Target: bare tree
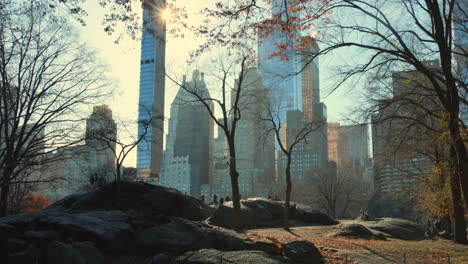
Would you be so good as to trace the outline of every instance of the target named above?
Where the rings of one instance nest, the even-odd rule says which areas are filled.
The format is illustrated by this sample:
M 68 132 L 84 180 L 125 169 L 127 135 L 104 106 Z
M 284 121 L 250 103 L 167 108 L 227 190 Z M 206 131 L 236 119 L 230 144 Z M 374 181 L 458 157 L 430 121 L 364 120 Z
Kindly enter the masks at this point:
M 290 47 L 304 45 L 297 32 L 312 30 L 321 43 L 321 51 L 310 55 L 310 62 L 317 56 L 329 54 L 342 50 L 359 54 L 353 60 L 353 64 L 340 67 L 333 90 L 337 89 L 346 83 L 359 81 L 364 75 L 402 70 L 416 70 L 427 80 L 425 86 L 432 91 L 435 100 L 441 106 L 448 122 L 449 146 L 453 148 L 454 168 L 452 192 L 458 208 L 463 208 L 463 198 L 468 205 L 468 156 L 462 136 L 462 130 L 466 127 L 460 119 L 460 107 L 467 107 L 466 62 L 468 55 L 466 48 L 467 22 L 466 1 L 458 0 L 416 0 L 412 1 L 400 0 L 391 1 L 373 0 L 291 1 L 275 1 L 272 16 L 262 20 L 259 1 L 252 0 L 234 4 L 221 4 L 209 14 L 222 17 L 230 21 L 251 21 L 245 24 L 245 28 L 255 28 L 260 38 L 267 38 L 280 32 L 289 35 L 286 42 L 277 44 L 278 51 L 272 52 L 272 56 L 280 56 Z M 435 68 L 425 62 L 434 59 L 440 60 L 440 67 Z M 465 241 L 466 237 L 457 234 L 456 241 Z M 425 108 L 420 104 L 414 104 L 413 108 Z M 458 212 L 456 218 L 460 219 L 462 214 Z M 459 221 L 459 231 L 463 227 Z M 223 22 L 221 26 L 231 25 Z M 251 17 L 258 17 L 257 21 Z
M 10 187 L 25 172 L 38 169 L 45 164 L 64 158 L 58 155 L 49 155 L 54 151 L 76 143 L 80 140 L 75 131 L 81 125 L 80 106 L 93 102 L 105 93 L 102 75 L 103 67 L 94 60 L 94 55 L 78 42 L 66 20 L 46 15 L 50 7 L 36 0 L 25 3 L 7 2 L 0 5 L 0 185 L 1 189 L 0 206 L 0 216 L 4 216 L 7 212 Z M 30 181 L 39 183 L 45 180 Z
M 139 120 L 137 124 L 141 132 L 137 137 L 130 129 L 133 125 L 128 122 L 122 122 L 116 127 L 116 131 L 114 131 L 108 127 L 103 127 L 92 130 L 91 129 L 86 137 L 90 140 L 95 141 L 94 147 L 97 152 L 104 151 L 110 152 L 115 162 L 112 169 L 114 176 L 114 181 L 117 182 L 116 200 L 119 202 L 120 194 L 121 173 L 123 164 L 127 157 L 135 148 L 139 144 L 145 141 L 149 141 L 148 137 L 149 131 L 160 123 L 159 120 L 163 120 L 163 117 L 155 117 L 149 120 Z
M 285 179 L 286 183 L 285 196 L 284 221 L 284 228 L 289 230 L 289 225 L 290 203 L 292 187 L 291 172 L 291 164 L 294 156 L 295 148 L 300 145 L 307 145 L 310 140 L 310 135 L 314 132 L 319 130 L 322 126 L 326 124 L 325 120 L 305 122 L 301 115 L 301 117 L 295 117 L 294 119 L 282 120 L 280 116 L 280 111 L 282 107 L 280 100 L 272 98 L 272 102 L 265 105 L 266 111 L 262 111 L 259 115 L 260 120 L 267 121 L 271 124 L 267 129 L 265 134 L 266 136 L 271 133 L 274 133 L 278 145 L 281 151 L 286 157 L 285 172 Z M 289 128 L 285 131 L 286 124 Z M 282 137 L 286 133 L 286 138 Z
M 237 170 L 237 164 L 235 144 L 235 137 L 238 123 L 241 118 L 241 109 L 239 104 L 241 96 L 243 96 L 244 75 L 246 71 L 248 56 L 243 56 L 238 63 L 227 65 L 222 64 L 220 77 L 218 76 L 216 91 L 220 94 L 220 98 L 206 94 L 206 90 L 199 87 L 186 85 L 185 83 L 178 82 L 174 77 L 168 76 L 169 79 L 182 89 L 192 96 L 192 101 L 201 103 L 206 109 L 216 125 L 220 127 L 224 133 L 227 141 L 229 152 L 229 171 L 231 182 L 234 211 L 236 216 L 240 218 L 240 200 L 238 180 L 239 174 Z M 235 66 L 240 66 L 237 80 L 234 86 L 229 85 L 230 78 Z M 221 118 L 215 114 L 215 109 L 219 109 Z M 231 96 L 231 100 L 227 99 Z M 214 104 L 214 108 L 211 106 Z

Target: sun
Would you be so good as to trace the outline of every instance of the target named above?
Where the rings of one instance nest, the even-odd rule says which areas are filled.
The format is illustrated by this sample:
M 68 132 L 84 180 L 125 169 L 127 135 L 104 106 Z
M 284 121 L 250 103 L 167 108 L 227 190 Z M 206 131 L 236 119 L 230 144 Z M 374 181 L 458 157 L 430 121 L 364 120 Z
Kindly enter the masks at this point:
M 168 22 L 170 20 L 171 16 L 172 15 L 170 10 L 167 8 L 163 9 L 162 8 L 159 12 L 159 16 L 163 21 L 164 22 Z

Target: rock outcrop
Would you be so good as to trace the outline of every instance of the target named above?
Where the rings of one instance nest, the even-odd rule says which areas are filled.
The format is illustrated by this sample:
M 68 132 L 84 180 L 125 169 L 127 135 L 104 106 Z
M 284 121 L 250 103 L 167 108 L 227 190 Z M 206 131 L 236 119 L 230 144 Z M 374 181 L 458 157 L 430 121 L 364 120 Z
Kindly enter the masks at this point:
M 355 223 L 360 224 L 364 226 L 369 229 L 380 232 L 387 236 L 404 240 L 418 240 L 425 239 L 424 229 L 419 225 L 415 223 L 408 220 L 395 218 L 382 218 L 378 219 L 374 219 L 366 221 L 355 221 Z
M 196 199 L 169 188 L 134 182 L 121 182 L 121 194 L 119 203 L 115 202 L 115 184 L 110 184 L 98 190 L 66 197 L 40 212 L 22 214 L 0 218 L 0 259 L 7 264 L 46 264 L 66 263 L 79 264 L 106 264 L 132 256 L 141 259 L 147 259 L 148 263 L 218 263 L 220 258 L 230 263 L 308 263 L 301 260 L 308 256 L 317 256 L 315 246 L 311 243 L 283 245 L 284 251 L 276 244 L 266 241 L 251 241 L 230 230 L 202 222 L 210 212 L 208 208 Z
M 283 219 L 284 202 L 260 198 L 252 198 L 245 200 L 241 200 L 241 215 L 240 219 L 235 218 L 232 202 L 228 202 L 218 207 L 207 221 L 210 224 L 227 228 L 252 228 L 261 227 L 267 225 L 273 221 L 277 221 Z M 332 219 L 325 214 L 319 211 L 297 203 L 295 209 L 291 209 L 291 214 L 290 218 L 309 224 L 334 225 L 339 223 Z
M 338 225 L 335 230 L 330 233 L 329 235 L 333 237 L 338 236 L 345 237 L 349 237 L 361 239 L 372 239 L 385 240 L 385 237 L 374 231 L 374 232 L 364 226 L 360 224 L 345 224 L 343 225 Z

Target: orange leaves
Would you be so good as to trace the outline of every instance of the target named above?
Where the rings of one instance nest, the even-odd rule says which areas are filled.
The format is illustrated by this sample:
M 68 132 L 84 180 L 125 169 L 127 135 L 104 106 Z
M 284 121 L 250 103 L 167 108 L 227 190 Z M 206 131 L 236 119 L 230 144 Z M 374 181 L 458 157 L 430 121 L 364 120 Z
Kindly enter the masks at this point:
M 48 198 L 42 195 L 37 195 L 26 200 L 26 204 L 25 207 L 24 212 L 37 212 L 42 210 L 50 206 L 50 202 Z

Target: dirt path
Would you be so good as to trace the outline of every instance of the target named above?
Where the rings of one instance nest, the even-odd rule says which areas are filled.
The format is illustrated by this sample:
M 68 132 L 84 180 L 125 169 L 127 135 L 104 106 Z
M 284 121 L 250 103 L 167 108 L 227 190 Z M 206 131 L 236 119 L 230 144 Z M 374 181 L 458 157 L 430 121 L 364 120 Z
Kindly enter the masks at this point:
M 400 264 L 404 263 L 413 264 L 434 263 L 445 264 L 449 263 L 454 264 L 464 264 L 468 263 L 468 246 L 456 244 L 448 240 L 440 239 L 431 239 L 419 241 L 407 241 L 396 239 L 389 239 L 388 241 L 357 239 L 349 238 L 332 238 L 327 235 L 335 228 L 332 226 L 295 226 L 288 232 L 281 228 L 270 228 L 246 230 L 243 235 L 255 240 L 261 240 L 266 239 L 278 243 L 283 243 L 292 241 L 305 239 L 314 243 L 320 250 L 325 257 L 326 263 L 348 263 L 371 264 Z

